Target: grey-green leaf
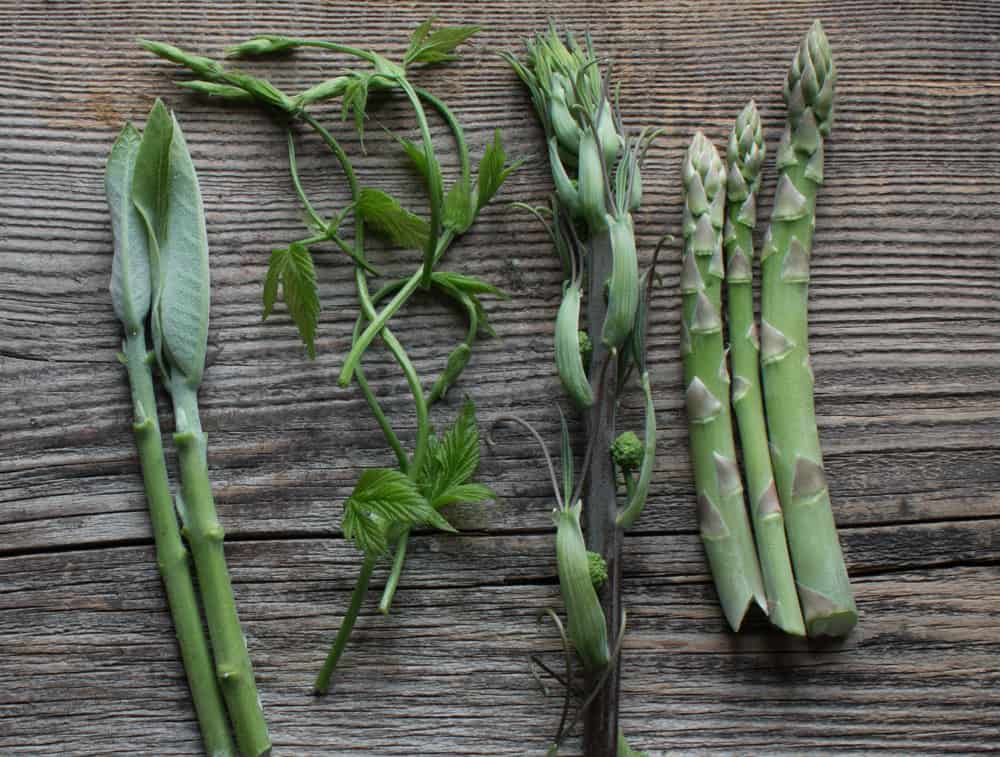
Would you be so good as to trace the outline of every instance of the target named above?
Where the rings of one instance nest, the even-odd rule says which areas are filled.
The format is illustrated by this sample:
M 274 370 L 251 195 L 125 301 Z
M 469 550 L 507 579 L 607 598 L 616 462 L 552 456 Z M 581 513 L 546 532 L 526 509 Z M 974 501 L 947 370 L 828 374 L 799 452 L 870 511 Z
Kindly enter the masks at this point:
M 150 237 L 154 346 L 161 364 L 173 378 L 176 372 L 191 387 L 197 387 L 201 381 L 207 344 L 209 308 L 209 274 L 207 237 L 198 179 L 179 124 L 158 99 L 150 114 L 137 158 L 132 197 L 144 219 Z
M 170 156 L 170 148 L 173 132 L 173 120 L 163 103 L 157 98 L 148 116 L 142 135 L 135 168 L 132 186 L 132 201 L 142 217 L 146 229 L 150 267 L 151 295 L 151 331 L 154 353 L 162 371 L 167 375 L 169 370 L 163 361 L 162 334 L 159 306 L 163 285 L 163 269 L 160 246 L 166 235 L 166 221 L 168 213 Z
M 135 165 L 142 136 L 131 123 L 127 123 L 115 141 L 108 159 L 105 177 L 106 196 L 111 214 L 114 252 L 110 290 L 115 314 L 129 332 L 141 331 L 151 303 L 150 266 L 146 232 L 142 218 L 132 202 L 131 193 Z
M 160 304 L 160 321 L 163 332 L 163 347 L 166 357 L 173 366 L 181 371 L 190 386 L 200 385 L 207 348 L 210 290 L 207 235 L 198 179 L 181 128 L 174 117 L 174 130 L 170 153 L 170 194 L 166 241 L 160 244 L 161 259 L 164 267 L 163 289 Z

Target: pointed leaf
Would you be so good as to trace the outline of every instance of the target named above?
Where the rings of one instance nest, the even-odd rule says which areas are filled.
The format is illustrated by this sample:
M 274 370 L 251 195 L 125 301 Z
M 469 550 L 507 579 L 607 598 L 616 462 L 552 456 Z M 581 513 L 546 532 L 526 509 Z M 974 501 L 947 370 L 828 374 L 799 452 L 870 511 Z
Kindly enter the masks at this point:
M 151 305 L 150 265 L 146 230 L 141 216 L 131 199 L 134 170 L 140 146 L 141 134 L 128 122 L 115 141 L 108 159 L 105 177 L 105 189 L 111 215 L 114 252 L 110 290 L 115 314 L 129 332 L 141 330 Z
M 466 483 L 451 488 L 436 497 L 431 503 L 432 507 L 438 508 L 457 503 L 479 503 L 495 499 L 496 495 L 492 489 L 480 483 Z
M 444 201 L 443 212 L 443 222 L 445 226 L 452 229 L 458 234 L 465 232 L 473 223 L 477 210 L 475 206 L 468 180 L 463 178 L 455 182 Z
M 482 209 L 492 198 L 509 175 L 521 165 L 522 160 L 506 166 L 507 157 L 502 145 L 499 128 L 494 134 L 494 140 L 486 149 L 479 165 L 477 177 L 477 211 Z
M 427 222 L 402 207 L 396 199 L 383 191 L 371 188 L 363 188 L 360 192 L 354 211 L 376 232 L 399 246 L 410 249 L 420 249 L 425 246 L 429 235 L 429 227 Z
M 162 366 L 170 372 L 179 372 L 190 386 L 195 387 L 201 382 L 207 345 L 209 306 L 209 275 L 207 238 L 198 180 L 180 126 L 158 100 L 149 116 L 137 159 L 133 187 L 133 199 L 144 219 L 150 237 L 151 273 L 153 280 L 153 325 L 154 347 Z
M 453 60 L 456 56 L 451 54 L 455 48 L 479 31 L 480 27 L 473 26 L 457 27 L 443 27 L 428 34 L 433 17 L 419 26 L 411 39 L 411 43 L 404 60 L 406 66 L 415 63 L 431 64 Z
M 435 272 L 432 277 L 435 282 L 448 285 L 467 295 L 490 294 L 509 301 L 510 296 L 502 290 L 476 277 L 452 272 Z
M 301 244 L 297 242 L 292 244 L 287 248 L 280 248 L 273 251 L 270 259 L 268 272 L 265 279 L 263 296 L 264 304 L 263 318 L 268 318 L 276 301 L 279 281 L 287 309 L 297 327 L 310 357 L 315 359 L 315 337 L 320 307 L 314 264 L 310 252 Z

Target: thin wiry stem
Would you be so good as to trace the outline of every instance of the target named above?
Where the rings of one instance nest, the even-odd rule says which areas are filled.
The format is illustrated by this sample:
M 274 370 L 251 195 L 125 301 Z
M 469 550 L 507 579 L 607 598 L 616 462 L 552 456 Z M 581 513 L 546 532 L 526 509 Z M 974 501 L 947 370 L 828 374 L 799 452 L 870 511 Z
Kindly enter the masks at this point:
M 542 451 L 550 477 L 556 501 L 560 509 L 565 509 L 566 506 L 562 499 L 554 466 L 546 445 L 538 431 L 527 421 L 514 414 L 498 416 L 493 422 L 487 436 L 488 443 L 493 446 L 494 442 L 492 436 L 495 427 L 504 422 L 513 422 L 518 424 L 528 431 L 534 438 Z

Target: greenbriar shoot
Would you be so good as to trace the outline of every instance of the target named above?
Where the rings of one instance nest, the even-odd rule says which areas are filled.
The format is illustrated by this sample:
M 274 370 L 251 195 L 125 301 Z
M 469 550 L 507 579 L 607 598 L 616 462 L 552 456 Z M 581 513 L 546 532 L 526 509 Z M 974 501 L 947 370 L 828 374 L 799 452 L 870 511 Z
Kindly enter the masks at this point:
M 337 380 L 342 387 L 355 380 L 397 461 L 397 467 L 365 470 L 344 505 L 343 532 L 362 552 L 362 564 L 350 605 L 314 686 L 317 695 L 326 692 L 363 602 L 377 560 L 393 556 L 392 566 L 379 607 L 388 613 L 404 565 L 410 529 L 419 527 L 453 530 L 439 509 L 455 502 L 485 502 L 494 496 L 489 488 L 473 480 L 479 461 L 479 439 L 472 402 L 466 402 L 451 428 L 439 436 L 433 434 L 428 411 L 456 383 L 470 359 L 479 338 L 493 334 L 480 298 L 505 295 L 486 281 L 439 267 L 452 246 L 471 226 L 516 166 L 508 161 L 498 131 L 485 147 L 475 175 L 464 131 L 445 102 L 409 80 L 410 69 L 452 60 L 455 49 L 477 31 L 476 27 L 433 27 L 433 18 L 417 27 L 401 60 L 392 61 L 374 51 L 323 40 L 260 35 L 228 50 L 231 57 L 261 56 L 309 47 L 349 56 L 360 64 L 292 95 L 266 81 L 165 43 L 144 41 L 147 51 L 191 69 L 198 79 L 180 82 L 181 86 L 224 102 L 257 104 L 275 115 L 286 131 L 291 183 L 308 219 L 308 235 L 272 251 L 263 291 L 265 318 L 282 299 L 312 357 L 321 311 L 312 254 L 329 246 L 343 254 L 352 266 L 359 307 L 351 346 Z M 341 143 L 311 112 L 313 104 L 339 99 L 342 118 L 351 122 L 363 140 L 365 124 L 376 101 L 401 96 L 414 113 L 419 139 L 393 135 L 426 189 L 426 213 L 419 215 L 383 189 L 362 182 Z M 442 375 L 426 386 L 389 323 L 417 291 L 432 291 L 464 312 L 469 326 L 463 338 L 450 349 Z M 365 377 L 361 359 L 379 337 L 405 378 L 413 403 L 417 434 L 411 452 L 407 451 Z M 297 127 L 301 125 L 313 132 L 328 148 L 344 176 L 349 195 L 348 203 L 334 213 L 321 213 L 301 185 L 295 148 Z M 409 277 L 385 281 L 375 290 L 369 282 L 380 274 L 366 253 L 365 239 L 368 232 L 388 240 L 394 246 L 419 252 L 420 263 Z M 459 176 L 447 184 L 431 137 L 430 114 L 442 119 L 451 134 L 458 157 Z M 346 235 L 344 220 L 353 218 L 353 239 Z

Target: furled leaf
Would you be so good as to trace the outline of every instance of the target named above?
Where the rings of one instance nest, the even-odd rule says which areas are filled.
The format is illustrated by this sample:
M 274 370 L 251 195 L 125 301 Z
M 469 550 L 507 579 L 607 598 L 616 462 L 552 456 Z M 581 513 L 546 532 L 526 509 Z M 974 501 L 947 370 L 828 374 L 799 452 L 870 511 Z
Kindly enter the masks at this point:
M 141 331 L 151 303 L 150 265 L 146 230 L 141 216 L 132 201 L 132 185 L 135 165 L 142 135 L 128 122 L 115 141 L 108 159 L 105 177 L 106 196 L 111 214 L 114 252 L 110 290 L 115 314 L 129 332 Z
M 311 254 L 305 246 L 297 242 L 286 247 L 272 251 L 263 290 L 263 319 L 270 315 L 277 300 L 279 282 L 285 303 L 311 358 L 315 359 L 315 337 L 320 307 L 315 270 Z
M 437 283 L 447 284 L 463 293 L 471 295 L 484 294 L 490 294 L 505 300 L 511 299 L 504 291 L 476 277 L 452 272 L 435 272 L 432 279 Z
M 427 164 L 426 155 L 422 147 L 419 147 L 410 140 L 404 137 L 393 135 L 396 140 L 402 147 L 411 161 L 414 167 L 425 181 L 428 179 L 429 173 Z
M 388 551 L 388 531 L 392 526 L 410 527 L 421 525 L 429 525 L 447 531 L 455 531 L 442 516 L 433 509 L 412 480 L 397 470 L 385 469 L 369 469 L 360 476 L 353 492 L 345 502 L 343 525 L 345 537 L 354 540 L 358 547 L 367 553 L 381 555 Z
M 433 21 L 433 17 L 419 25 L 413 35 L 404 60 L 406 66 L 416 63 L 431 64 L 453 60 L 457 57 L 451 54 L 453 50 L 480 30 L 480 27 L 473 26 L 455 27 L 442 27 L 431 32 L 430 28 Z
M 355 74 L 345 86 L 342 99 L 342 117 L 345 121 L 353 112 L 353 118 L 359 137 L 363 138 L 370 78 L 369 74 Z
M 371 188 L 362 188 L 355 206 L 355 211 L 373 230 L 401 247 L 412 249 L 421 249 L 426 245 L 429 235 L 429 227 L 427 222 L 402 207 L 396 199 L 383 191 Z
M 482 209 L 492 198 L 509 175 L 521 165 L 521 161 L 508 165 L 506 163 L 507 157 L 502 144 L 499 128 L 495 132 L 494 142 L 488 145 L 480 162 L 477 177 L 477 211 Z
M 158 99 L 149 115 L 137 158 L 133 186 L 133 199 L 145 221 L 150 240 L 151 273 L 153 281 L 153 327 L 154 347 L 161 365 L 172 376 L 178 372 L 189 386 L 197 387 L 201 380 L 207 346 L 209 307 L 209 274 L 207 237 L 198 179 L 179 124 Z
M 455 182 L 445 199 L 443 211 L 443 222 L 445 226 L 452 229 L 458 234 L 465 232 L 473 223 L 477 210 L 475 206 L 468 180 L 463 178 Z

